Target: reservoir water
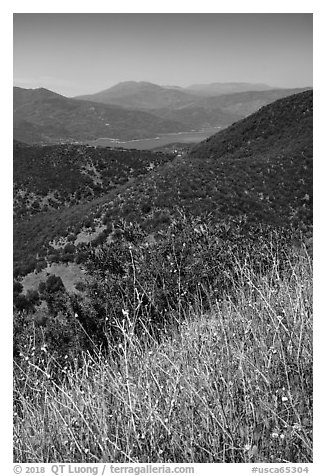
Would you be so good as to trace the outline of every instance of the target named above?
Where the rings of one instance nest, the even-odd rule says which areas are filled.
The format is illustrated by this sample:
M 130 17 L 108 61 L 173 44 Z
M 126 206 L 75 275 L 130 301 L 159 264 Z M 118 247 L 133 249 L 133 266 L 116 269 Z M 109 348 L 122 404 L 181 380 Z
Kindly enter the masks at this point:
M 127 141 L 122 141 L 112 138 L 100 138 L 96 140 L 87 142 L 91 145 L 106 147 L 106 146 L 113 147 L 121 147 L 131 149 L 138 149 L 140 150 L 151 149 L 173 143 L 198 143 L 215 134 L 221 130 L 221 127 L 216 127 L 212 128 L 209 128 L 198 131 L 183 132 L 163 134 L 155 138 L 143 139 L 138 139 Z

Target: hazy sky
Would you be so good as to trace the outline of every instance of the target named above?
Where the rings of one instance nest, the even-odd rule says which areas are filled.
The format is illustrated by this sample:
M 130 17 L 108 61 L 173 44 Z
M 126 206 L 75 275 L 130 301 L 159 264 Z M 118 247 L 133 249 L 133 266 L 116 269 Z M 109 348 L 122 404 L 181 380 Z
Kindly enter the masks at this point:
M 108 88 L 121 81 L 133 80 L 153 82 L 157 84 L 186 86 L 195 83 L 225 82 L 229 81 L 262 82 L 274 86 L 289 87 L 312 86 L 312 59 L 313 35 L 312 14 L 223 14 L 219 13 L 201 14 L 171 13 L 125 14 L 65 14 L 23 14 L 14 14 L 14 84 L 26 88 L 44 87 L 68 96 L 95 92 Z

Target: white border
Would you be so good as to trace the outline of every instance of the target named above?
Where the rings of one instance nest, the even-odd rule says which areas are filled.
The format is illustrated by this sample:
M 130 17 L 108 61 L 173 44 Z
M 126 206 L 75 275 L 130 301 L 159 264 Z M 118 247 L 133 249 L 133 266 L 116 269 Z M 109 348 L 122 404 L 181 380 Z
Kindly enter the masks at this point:
M 66 13 L 70 12 L 81 13 L 134 13 L 184 13 L 314 13 L 314 153 L 315 157 L 314 174 L 314 198 L 315 202 L 314 215 L 314 312 L 315 316 L 314 335 L 314 373 L 315 377 L 314 392 L 314 461 L 309 474 L 323 475 L 322 466 L 325 452 L 323 442 L 325 430 L 324 389 L 325 374 L 322 354 L 325 332 L 324 291 L 325 247 L 324 206 L 324 164 L 326 157 L 324 150 L 324 142 L 320 133 L 325 124 L 325 100 L 324 66 L 325 62 L 324 49 L 325 40 L 323 33 L 326 23 L 322 1 L 275 1 L 271 2 L 243 1 L 232 1 L 220 3 L 203 0 L 199 2 L 169 1 L 150 3 L 146 1 L 121 1 L 114 3 L 105 1 L 77 2 L 59 0 L 55 2 L 25 1 L 14 1 L 1 6 L 0 24 L 3 66 L 1 75 L 2 109 L 1 134 L 3 146 L 1 160 L 2 171 L 0 184 L 2 215 L 1 247 L 3 259 L 1 278 L 2 302 L 2 342 L 0 347 L 1 377 L 2 381 L 1 402 L 1 461 L 4 465 L 3 474 L 12 474 L 12 367 L 11 363 L 12 347 L 12 129 L 12 74 L 13 66 L 12 57 L 13 53 L 12 42 L 12 13 Z M 210 473 L 212 468 L 222 474 L 245 474 L 243 464 L 231 469 L 230 465 L 219 464 L 217 468 L 212 465 L 196 465 L 196 474 Z

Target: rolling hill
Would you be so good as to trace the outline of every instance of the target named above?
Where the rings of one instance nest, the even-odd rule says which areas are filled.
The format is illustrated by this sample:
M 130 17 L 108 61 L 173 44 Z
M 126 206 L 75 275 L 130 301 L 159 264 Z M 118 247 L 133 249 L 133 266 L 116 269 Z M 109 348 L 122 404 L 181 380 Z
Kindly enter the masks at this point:
M 88 100 L 106 104 L 113 104 L 131 109 L 146 109 L 150 110 L 162 107 L 169 107 L 176 108 L 184 105 L 188 105 L 197 100 L 196 96 L 182 89 L 177 89 L 161 86 L 147 82 L 126 81 L 118 84 L 112 87 L 94 94 L 79 96 L 76 99 Z
M 163 87 L 151 83 L 130 81 L 118 84 L 108 89 L 92 95 L 78 97 L 78 99 L 87 100 L 108 104 L 112 104 L 132 109 L 145 110 L 155 115 L 161 119 L 182 123 L 185 130 L 192 130 L 215 126 L 224 126 L 229 125 L 254 112 L 263 106 L 283 97 L 304 91 L 307 88 L 289 89 L 273 89 L 265 85 L 242 83 L 214 83 L 210 85 L 200 85 L 187 88 Z
M 103 190 L 97 197 L 91 196 L 83 202 L 19 220 L 15 224 L 14 234 L 16 259 L 21 265 L 27 258 L 35 263 L 36 250 L 44 256 L 52 251 L 49 247 L 49 241 L 63 233 L 79 233 L 86 219 L 105 224 L 107 232 L 101 238 L 105 241 L 115 221 L 122 218 L 129 222 L 138 222 L 147 233 L 155 233 L 166 227 L 177 213 L 177 207 L 184 209 L 186 213 L 202 217 L 208 215 L 216 222 L 244 217 L 248 223 L 266 223 L 274 226 L 293 227 L 297 229 L 310 230 L 312 223 L 312 134 L 313 100 L 312 90 L 277 100 L 192 148 L 188 155 L 170 160 L 162 158 L 163 162 L 156 167 L 122 184 L 107 192 Z M 76 149 L 77 156 L 81 152 Z
M 14 140 L 13 169 L 14 191 L 14 213 L 16 218 L 33 215 L 42 211 L 48 211 L 84 202 L 100 196 L 141 175 L 145 175 L 151 170 L 173 159 L 175 154 L 165 154 L 158 152 L 102 148 L 96 148 L 89 146 L 68 144 L 43 146 L 35 145 L 28 145 Z
M 177 205 L 196 215 L 211 214 L 216 220 L 243 215 L 251 222 L 263 222 L 285 226 L 292 224 L 296 226 L 309 226 L 312 222 L 312 92 L 308 91 L 279 100 L 261 109 L 252 115 L 236 123 L 194 147 L 187 156 L 178 158 L 155 170 L 144 179 L 135 182 L 107 208 L 107 216 L 113 218 L 116 207 L 127 220 L 141 220 L 147 228 L 158 227 L 161 217 L 163 223 L 173 216 L 172 208 Z M 147 203 L 151 210 L 145 217 L 141 211 Z
M 160 133 L 176 132 L 184 130 L 184 125 L 165 119 L 160 118 L 144 111 L 131 111 L 117 106 L 101 104 L 95 102 L 81 101 L 65 97 L 43 88 L 37 89 L 25 89 L 15 87 L 13 94 L 14 138 L 27 143 L 49 143 L 85 141 L 105 137 L 129 140 L 136 138 L 153 137 Z
M 278 99 L 302 92 L 306 89 L 278 89 L 276 90 L 242 92 L 211 97 L 204 97 L 199 99 L 195 104 L 173 109 L 165 108 L 152 110 L 151 112 L 161 118 L 177 121 L 186 124 L 189 129 L 211 126 L 224 126 L 229 125 L 255 112 L 260 108 L 277 100 Z
M 14 142 L 16 194 L 41 199 L 53 190 L 59 206 L 31 214 L 29 208 L 14 223 L 13 341 L 14 369 L 13 409 L 15 462 L 71 460 L 91 464 L 109 460 L 117 462 L 165 462 L 306 464 L 312 461 L 313 352 L 312 325 L 313 316 L 311 232 L 312 220 L 312 145 L 313 95 L 308 91 L 275 101 L 174 158 L 151 152 L 101 149 L 72 145 L 34 147 Z
M 94 95 L 78 98 L 68 98 L 43 88 L 33 89 L 14 88 L 13 108 L 14 122 L 14 139 L 31 144 L 68 143 L 85 142 L 103 137 L 124 140 L 151 138 L 161 134 L 195 130 L 210 127 L 225 127 L 255 111 L 261 107 L 279 98 L 293 94 L 302 90 L 276 90 L 245 92 L 209 97 L 200 97 L 184 90 L 158 86 L 150 83 L 125 82 Z

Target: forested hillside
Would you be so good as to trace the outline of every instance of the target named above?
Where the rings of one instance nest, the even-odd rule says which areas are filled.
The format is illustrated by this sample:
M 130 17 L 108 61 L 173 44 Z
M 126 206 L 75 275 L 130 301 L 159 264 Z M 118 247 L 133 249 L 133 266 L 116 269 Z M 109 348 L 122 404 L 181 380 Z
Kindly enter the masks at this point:
M 174 155 L 147 151 L 100 148 L 73 145 L 31 146 L 14 141 L 14 165 L 13 169 L 14 189 L 14 211 L 16 218 L 58 208 L 64 205 L 69 206 L 98 197 L 123 184 L 136 178 L 173 159 Z

